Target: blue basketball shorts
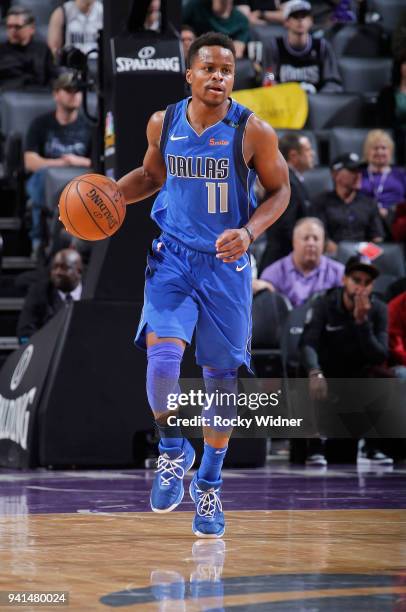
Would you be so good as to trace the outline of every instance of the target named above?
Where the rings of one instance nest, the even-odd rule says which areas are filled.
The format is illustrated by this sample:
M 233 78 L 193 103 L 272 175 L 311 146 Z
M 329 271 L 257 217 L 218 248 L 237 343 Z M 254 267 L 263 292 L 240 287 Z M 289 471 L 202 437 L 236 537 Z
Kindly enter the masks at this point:
M 146 349 L 146 326 L 152 329 L 158 337 L 170 337 L 179 338 L 190 344 L 195 331 L 196 349 L 196 360 L 199 365 L 217 368 L 237 368 L 244 363 L 250 370 L 250 359 L 252 288 L 250 259 L 247 253 L 234 263 L 224 263 L 213 255 L 191 249 L 167 234 L 162 234 L 160 238 L 153 241 L 147 260 L 144 300 L 144 305 L 135 341 L 136 346 Z

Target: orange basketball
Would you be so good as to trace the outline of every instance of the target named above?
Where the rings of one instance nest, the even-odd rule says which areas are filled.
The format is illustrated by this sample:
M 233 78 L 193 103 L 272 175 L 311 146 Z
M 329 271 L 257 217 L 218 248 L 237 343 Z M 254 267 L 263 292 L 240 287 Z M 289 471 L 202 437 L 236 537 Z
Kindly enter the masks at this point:
M 124 220 L 126 212 L 126 207 L 123 196 L 114 180 L 99 174 L 84 174 L 73 179 L 65 187 L 59 199 L 59 205 L 60 219 L 69 233 L 79 238 L 90 241 L 97 241 L 113 235 L 121 226 Z

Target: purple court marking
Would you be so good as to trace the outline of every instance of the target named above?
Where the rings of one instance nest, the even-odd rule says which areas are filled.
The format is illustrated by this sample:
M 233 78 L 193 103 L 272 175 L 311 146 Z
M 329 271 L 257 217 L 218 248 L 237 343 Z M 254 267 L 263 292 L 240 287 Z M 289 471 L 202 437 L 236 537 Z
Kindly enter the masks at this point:
M 280 464 L 253 470 L 227 470 L 223 471 L 224 483 L 222 499 L 226 510 L 317 510 L 360 509 L 406 509 L 406 469 L 398 469 L 376 472 L 358 472 L 354 466 L 332 466 L 323 472 Z M 26 514 L 93 512 L 100 513 L 133 512 L 149 511 L 149 496 L 153 475 L 153 470 L 53 471 L 39 470 L 15 471 L 0 469 L 0 516 Z M 187 493 L 189 474 L 185 484 L 186 494 L 179 510 L 192 511 L 194 506 Z

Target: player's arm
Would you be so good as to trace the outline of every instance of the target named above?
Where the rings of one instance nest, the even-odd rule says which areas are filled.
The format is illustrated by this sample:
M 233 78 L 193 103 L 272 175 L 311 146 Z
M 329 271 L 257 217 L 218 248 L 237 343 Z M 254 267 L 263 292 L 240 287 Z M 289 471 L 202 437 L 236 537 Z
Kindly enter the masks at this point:
M 248 231 L 244 228 L 227 230 L 220 235 L 216 243 L 217 257 L 228 263 L 238 260 L 248 248 L 251 242 L 250 234 L 253 240 L 257 238 L 282 215 L 288 205 L 290 197 L 290 189 L 288 168 L 285 160 L 279 151 L 277 137 L 271 126 L 265 122 L 253 116 L 247 123 L 246 134 L 244 142 L 244 155 L 247 165 L 255 169 L 262 184 L 269 196 L 257 209 L 252 216 L 246 226 Z
M 124 176 L 118 182 L 119 187 L 124 197 L 126 204 L 130 204 L 144 199 L 159 191 L 166 179 L 166 166 L 160 150 L 160 139 L 165 112 L 160 111 L 153 114 L 148 122 L 147 131 L 148 147 L 141 167 L 135 169 Z

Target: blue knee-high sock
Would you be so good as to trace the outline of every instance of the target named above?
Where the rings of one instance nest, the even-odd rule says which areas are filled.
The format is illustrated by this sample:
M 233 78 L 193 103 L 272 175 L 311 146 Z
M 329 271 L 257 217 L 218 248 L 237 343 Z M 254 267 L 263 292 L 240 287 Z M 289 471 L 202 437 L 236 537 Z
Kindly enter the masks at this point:
M 164 447 L 182 447 L 183 443 L 183 437 L 179 426 L 168 426 L 166 420 L 168 414 L 174 414 L 174 411 L 168 411 L 168 398 L 169 394 L 178 395 L 179 391 L 179 385 L 180 365 L 183 354 L 183 348 L 172 342 L 166 342 L 157 344 L 148 348 L 147 353 L 148 360 L 147 373 L 147 394 L 150 405 L 154 413 L 157 427 L 161 438 L 161 442 Z
M 203 375 L 207 394 L 219 394 L 223 393 L 230 394 L 237 394 L 237 370 L 233 369 L 223 369 L 203 368 Z M 221 471 L 226 452 L 228 447 L 216 448 L 205 442 L 203 457 L 198 472 L 198 477 L 211 482 L 218 481 L 221 475 Z M 213 416 L 219 415 L 225 418 L 233 418 L 236 414 L 236 404 L 233 402 L 224 402 L 224 405 L 218 405 L 213 401 L 209 410 L 204 409 L 202 414 L 209 418 L 210 422 L 214 422 Z M 220 426 L 212 426 L 212 429 L 217 432 L 230 432 L 230 426 Z

